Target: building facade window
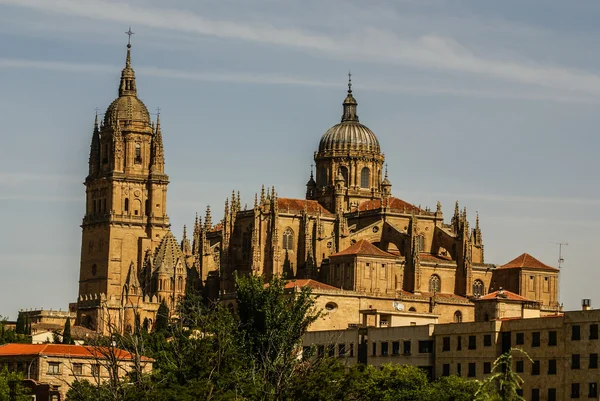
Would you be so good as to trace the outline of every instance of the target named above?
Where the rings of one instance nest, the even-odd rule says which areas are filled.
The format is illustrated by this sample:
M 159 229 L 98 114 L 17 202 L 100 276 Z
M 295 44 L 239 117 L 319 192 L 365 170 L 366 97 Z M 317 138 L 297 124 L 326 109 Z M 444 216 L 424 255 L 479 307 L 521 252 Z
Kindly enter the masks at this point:
M 480 280 L 475 280 L 473 284 L 473 296 L 478 297 L 485 295 L 484 289 L 484 285 L 482 281 Z
M 442 351 L 450 351 L 450 337 L 443 337 Z
M 548 345 L 551 346 L 556 346 L 557 344 L 557 331 L 549 331 L 548 336 L 549 334 L 548 341 Z
M 557 374 L 557 363 L 556 359 L 550 359 L 548 362 L 548 375 L 553 375 Z
M 370 188 L 370 172 L 369 168 L 365 167 L 361 170 L 361 188 Z
M 388 356 L 389 354 L 388 348 L 389 344 L 388 342 L 382 342 L 381 345 L 381 355 L 384 356 Z
M 578 325 L 573 325 L 572 328 L 572 333 L 571 340 L 574 341 L 579 341 L 580 339 L 580 326 Z
M 47 373 L 51 375 L 56 375 L 60 374 L 60 363 L 58 362 L 49 362 L 48 365 L 48 369 Z
M 419 353 L 433 353 L 433 341 L 429 340 L 421 340 L 423 341 L 419 341 L 418 346 L 419 344 Z
M 468 349 L 471 350 L 475 350 L 476 348 L 476 336 L 474 335 L 470 335 L 468 339 Z
M 532 389 L 531 392 L 531 401 L 539 401 L 540 399 L 540 390 L 538 389 Z
M 517 360 L 516 362 L 515 371 L 518 373 L 523 373 L 524 371 L 524 361 L 522 360 Z
M 76 375 L 82 375 L 83 373 L 83 364 L 81 363 L 74 363 L 73 366 L 73 374 Z
M 403 341 L 403 354 L 406 355 L 410 355 L 411 353 L 411 342 L 410 340 L 407 340 Z
M 533 332 L 532 335 L 532 347 L 539 347 L 540 345 L 540 332 Z
M 571 398 L 580 398 L 580 384 L 578 383 L 572 383 L 571 386 Z
M 347 187 L 349 186 L 348 173 L 348 168 L 344 166 L 340 167 L 340 172 L 344 180 L 344 186 Z
M 549 388 L 548 391 L 548 401 L 556 401 L 557 399 L 557 393 L 556 388 Z
M 462 321 L 462 313 L 460 311 L 456 311 L 454 314 L 454 322 L 457 323 L 461 323 Z
M 483 372 L 484 374 L 488 374 L 491 373 L 491 362 L 484 362 L 483 367 Z
M 283 235 L 283 249 L 288 250 L 293 250 L 294 238 L 294 234 L 293 230 L 289 227 L 287 227 L 284 232 Z
M 531 375 L 534 376 L 539 375 L 540 373 L 540 361 L 538 360 L 534 360 L 532 366 L 532 371 Z
M 124 203 L 124 211 L 127 212 L 129 211 L 129 199 L 127 198 L 125 198 Z
M 476 363 L 469 363 L 468 366 L 468 377 L 475 377 L 476 375 Z
M 399 355 L 400 353 L 400 343 L 399 341 L 395 341 L 393 342 L 392 343 L 392 355 Z
M 516 333 L 516 337 L 515 342 L 517 345 L 523 345 L 524 343 L 524 333 Z
M 430 277 L 429 282 L 429 292 L 435 293 L 440 292 L 441 285 L 441 281 L 439 276 L 435 274 Z
M 574 369 L 580 369 L 580 355 L 578 354 L 572 354 L 571 368 Z
M 419 235 L 418 237 L 417 235 L 417 243 L 418 251 L 421 252 L 425 252 L 425 238 L 423 235 Z
M 140 164 L 142 162 L 141 153 L 141 145 L 140 143 L 136 143 L 135 146 L 135 162 L 136 164 Z
M 597 369 L 598 367 L 598 354 L 596 353 L 591 353 L 589 356 L 589 369 Z
M 459 351 L 463 350 L 462 349 L 462 336 L 458 336 L 457 339 L 457 346 L 456 350 Z
M 491 334 L 485 334 L 484 337 L 484 346 L 491 346 L 492 344 L 492 338 Z
M 598 396 L 598 387 L 596 382 L 593 382 L 589 383 L 589 389 L 588 398 L 597 398 Z
M 443 364 L 442 369 L 442 376 L 449 376 L 450 374 L 450 364 Z
M 589 339 L 591 340 L 595 340 L 598 339 L 598 324 L 591 324 L 590 327 Z

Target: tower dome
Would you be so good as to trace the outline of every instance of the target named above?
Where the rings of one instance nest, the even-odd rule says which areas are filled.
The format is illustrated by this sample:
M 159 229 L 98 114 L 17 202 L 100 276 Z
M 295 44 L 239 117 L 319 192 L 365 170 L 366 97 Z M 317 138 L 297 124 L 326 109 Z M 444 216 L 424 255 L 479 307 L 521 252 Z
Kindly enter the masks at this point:
M 104 118 L 104 125 L 111 126 L 116 125 L 119 121 L 123 121 L 141 123 L 146 126 L 150 126 L 151 119 L 147 108 L 143 102 L 137 97 L 137 91 L 135 79 L 135 73 L 131 65 L 131 44 L 129 43 L 127 47 L 126 65 L 121 74 L 121 78 L 119 88 L 119 97 L 114 100 L 107 109 Z
M 343 115 L 340 123 L 335 125 L 326 131 L 320 141 L 318 153 L 329 152 L 362 151 L 373 153 L 380 153 L 380 148 L 379 141 L 373 132 L 367 127 L 359 122 L 357 111 L 357 102 L 353 96 L 352 91 L 352 84 L 349 80 L 348 89 L 348 93 L 343 103 Z

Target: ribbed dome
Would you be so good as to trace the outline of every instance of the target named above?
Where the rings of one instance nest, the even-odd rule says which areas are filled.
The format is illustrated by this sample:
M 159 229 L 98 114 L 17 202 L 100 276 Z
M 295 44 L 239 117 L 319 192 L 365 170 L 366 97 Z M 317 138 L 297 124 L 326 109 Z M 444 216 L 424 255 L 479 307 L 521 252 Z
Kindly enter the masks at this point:
M 322 137 L 319 146 L 319 152 L 334 151 L 341 151 L 354 150 L 380 153 L 380 146 L 378 140 L 373 132 L 367 127 L 361 124 L 357 121 L 344 121 L 330 128 Z
M 368 128 L 359 122 L 357 111 L 357 103 L 352 93 L 351 81 L 349 81 L 348 93 L 343 103 L 343 115 L 340 123 L 330 128 L 322 137 L 319 146 L 319 152 L 336 151 L 344 151 L 353 150 L 380 153 L 380 146 L 378 140 L 373 132 Z
M 115 99 L 107 109 L 104 118 L 104 125 L 111 126 L 116 124 L 118 120 L 129 120 L 135 122 L 142 122 L 150 125 L 150 115 L 145 105 L 141 100 L 134 96 L 126 95 Z

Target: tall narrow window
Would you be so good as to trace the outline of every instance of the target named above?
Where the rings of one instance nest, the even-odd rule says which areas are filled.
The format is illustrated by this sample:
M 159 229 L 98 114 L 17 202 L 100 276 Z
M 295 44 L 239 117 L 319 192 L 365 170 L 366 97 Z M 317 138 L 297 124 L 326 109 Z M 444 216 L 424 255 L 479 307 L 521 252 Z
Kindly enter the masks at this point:
M 425 238 L 423 235 L 419 235 L 417 238 L 417 243 L 418 251 L 420 252 L 424 252 L 425 250 Z
M 478 297 L 484 295 L 484 285 L 482 281 L 480 280 L 475 280 L 473 284 L 473 296 Z
M 129 199 L 127 198 L 125 198 L 124 203 L 124 211 L 127 212 L 129 211 Z
M 361 170 L 361 188 L 370 188 L 370 172 L 369 168 L 365 167 Z
M 289 250 L 293 250 L 294 237 L 294 233 L 290 227 L 287 227 L 284 232 L 283 235 L 283 249 Z
M 348 176 L 348 168 L 343 166 L 341 168 L 340 166 L 340 171 L 344 180 L 345 186 L 346 187 L 350 186 L 349 185 Z
M 317 171 L 317 181 L 319 186 L 323 187 L 327 186 L 327 169 L 324 167 L 320 167 Z
M 456 311 L 454 314 L 454 322 L 457 323 L 461 323 L 462 321 L 462 313 L 460 311 Z
M 135 163 L 139 164 L 142 161 L 141 156 L 141 144 L 137 143 L 135 145 Z
M 439 276 L 435 274 L 430 277 L 429 284 L 429 292 L 440 292 L 441 284 L 440 278 Z

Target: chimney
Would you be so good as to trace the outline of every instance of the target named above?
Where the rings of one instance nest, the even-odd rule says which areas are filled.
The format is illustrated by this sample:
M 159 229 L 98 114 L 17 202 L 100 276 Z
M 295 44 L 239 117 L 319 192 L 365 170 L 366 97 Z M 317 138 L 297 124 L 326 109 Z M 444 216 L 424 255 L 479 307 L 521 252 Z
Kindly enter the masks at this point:
M 591 299 L 582 299 L 582 310 L 586 311 L 591 309 Z

